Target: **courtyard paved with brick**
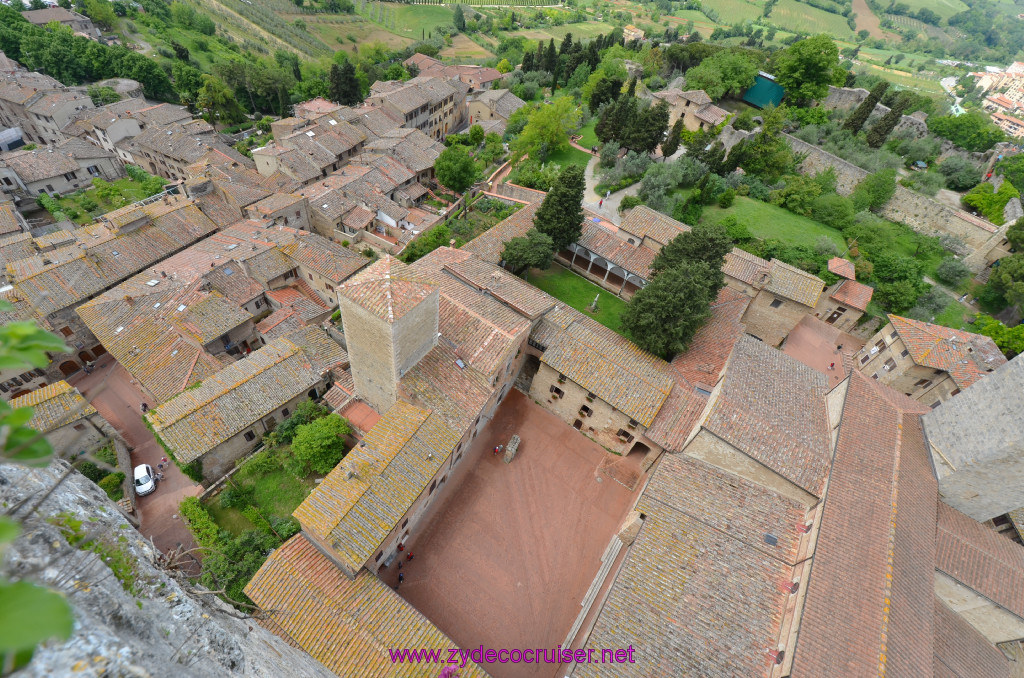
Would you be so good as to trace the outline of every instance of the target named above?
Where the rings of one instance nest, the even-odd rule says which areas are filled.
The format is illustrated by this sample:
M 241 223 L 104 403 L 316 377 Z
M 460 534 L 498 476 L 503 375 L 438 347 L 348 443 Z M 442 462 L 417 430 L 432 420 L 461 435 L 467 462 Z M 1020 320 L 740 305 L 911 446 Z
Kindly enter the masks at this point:
M 865 341 L 845 332 L 840 331 L 832 325 L 810 316 L 805 316 L 789 334 L 783 346 L 783 352 L 790 356 L 828 376 L 830 388 L 839 384 L 853 367 L 853 355 L 864 346 Z M 834 363 L 834 370 L 828 367 Z
M 67 380 L 82 392 L 85 397 L 97 410 L 122 436 L 129 447 L 133 466 L 147 462 L 155 471 L 166 453 L 142 420 L 141 404 L 147 400 L 138 385 L 127 371 L 108 354 L 98 360 L 93 374 L 78 373 Z M 184 497 L 200 495 L 202 487 L 185 476 L 172 461 L 163 470 L 164 480 L 160 481 L 152 494 L 136 498 L 136 512 L 140 522 L 139 530 L 145 537 L 149 537 L 160 551 L 166 553 L 180 547 L 186 550 L 194 549 L 197 545 L 188 528 L 178 514 L 178 505 Z
M 600 559 L 634 503 L 642 482 L 632 491 L 599 469 L 608 458 L 619 459 L 513 389 L 463 460 L 444 496 L 430 508 L 419 533 L 412 536 L 403 555 L 405 577 L 398 592 L 463 648 L 554 648 L 562 643 L 580 611 L 582 601 L 600 567 Z M 557 665 L 495 664 L 483 664 L 494 678 L 555 677 Z M 509 465 L 491 453 L 496 444 L 505 444 L 514 432 L 523 439 L 516 459 Z M 398 575 L 397 561 L 379 573 L 382 580 L 394 586 Z M 410 552 L 415 556 L 411 562 L 404 558 Z

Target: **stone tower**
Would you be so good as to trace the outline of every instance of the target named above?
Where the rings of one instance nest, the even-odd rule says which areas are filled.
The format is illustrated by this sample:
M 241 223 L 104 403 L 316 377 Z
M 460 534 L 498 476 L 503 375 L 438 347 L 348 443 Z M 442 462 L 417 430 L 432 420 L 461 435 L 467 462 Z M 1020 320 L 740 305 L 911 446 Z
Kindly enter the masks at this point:
M 940 497 L 947 504 L 978 521 L 985 521 L 1024 506 L 1024 355 L 1015 358 L 922 417 L 938 481 Z
M 389 255 L 372 264 L 340 287 L 338 291 L 340 308 L 356 393 L 379 412 L 384 412 L 398 400 L 398 380 L 437 344 L 439 315 L 439 285 Z

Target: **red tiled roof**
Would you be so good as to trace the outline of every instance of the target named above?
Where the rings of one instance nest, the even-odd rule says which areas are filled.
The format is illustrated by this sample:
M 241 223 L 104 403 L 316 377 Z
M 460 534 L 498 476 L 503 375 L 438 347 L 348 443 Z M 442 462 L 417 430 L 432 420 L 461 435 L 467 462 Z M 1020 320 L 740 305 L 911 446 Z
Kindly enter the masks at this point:
M 933 663 L 932 628 L 934 588 L 932 568 L 927 565 L 934 556 L 934 508 L 939 496 L 918 414 L 898 408 L 883 394 L 888 388 L 855 371 L 850 375 L 817 541 L 794 658 L 792 677 L 891 675 L 928 676 Z
M 347 298 L 382 319 L 393 323 L 437 290 L 437 284 L 425 278 L 408 266 L 391 256 L 387 255 L 363 270 L 338 289 L 340 296 Z
M 1016 615 L 1024 618 L 1024 547 L 1006 538 L 944 503 L 940 502 L 937 511 L 937 532 L 936 569 L 944 573 Z
M 447 649 L 457 645 L 425 617 L 375 576 L 364 570 L 350 581 L 304 534 L 298 534 L 274 550 L 244 589 L 245 593 L 267 613 L 266 624 L 271 630 L 297 645 L 338 675 L 356 678 L 385 677 L 392 678 L 418 678 L 424 675 L 424 666 L 416 663 L 394 663 L 388 654 L 388 647 L 438 648 L 447 655 Z M 487 674 L 471 661 L 458 674 L 463 678 L 486 678 Z
M 830 295 L 832 299 L 841 304 L 860 310 L 866 310 L 874 291 L 872 287 L 863 284 L 851 279 L 841 281 L 835 292 Z
M 963 618 L 948 608 L 937 596 L 934 602 L 934 661 L 935 670 L 934 677 L 948 676 L 952 678 L 972 678 L 983 675 L 987 678 L 1009 678 L 1011 665 L 1001 651 L 991 643 Z
M 830 272 L 850 280 L 855 280 L 856 277 L 854 263 L 841 257 L 833 257 L 828 262 L 828 269 Z
M 636 663 L 618 665 L 595 663 L 578 665 L 572 675 L 577 678 L 643 678 L 677 676 L 767 676 L 773 664 L 766 650 L 776 645 L 788 593 L 778 585 L 790 577 L 797 550 L 797 532 L 793 527 L 805 517 L 801 503 L 681 453 L 663 456 L 636 508 L 647 517 L 613 584 L 585 648 L 635 647 Z M 765 535 L 777 536 L 777 545 L 769 545 Z
M 889 314 L 889 319 L 916 364 L 948 372 L 960 389 L 965 389 L 1007 361 L 1004 355 L 989 337 Z
M 743 336 L 738 341 L 717 399 L 703 425 L 707 430 L 813 495 L 821 497 L 831 459 L 829 432 L 825 403 L 827 380 L 824 375 L 750 336 Z
M 725 262 L 722 269 L 725 275 L 736 279 L 749 285 L 757 286 L 766 281 L 770 266 L 770 262 L 738 248 L 735 248 L 725 256 Z

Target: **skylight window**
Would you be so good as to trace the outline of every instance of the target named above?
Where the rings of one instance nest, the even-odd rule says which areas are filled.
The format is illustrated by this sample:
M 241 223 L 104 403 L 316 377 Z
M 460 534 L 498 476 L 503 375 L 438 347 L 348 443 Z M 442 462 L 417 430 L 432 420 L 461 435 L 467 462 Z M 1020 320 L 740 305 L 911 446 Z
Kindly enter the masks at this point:
M 150 287 L 154 287 L 159 284 L 160 281 L 157 279 L 152 279 L 148 281 L 147 281 L 146 285 Z
M 223 271 L 225 276 L 229 276 L 233 275 L 234 271 L 231 267 L 227 267 L 223 269 Z
M 121 332 L 124 328 L 123 326 L 119 326 L 115 331 L 114 333 L 117 334 Z
M 338 123 L 334 120 L 332 119 L 328 121 L 330 125 L 334 126 Z
M 160 304 L 162 303 L 158 302 L 153 305 L 154 310 L 155 309 L 157 309 L 162 305 Z
M 312 131 L 308 131 L 307 130 L 306 135 L 311 138 L 315 136 L 315 133 Z
M 114 250 L 113 249 L 112 253 L 114 257 L 120 256 L 120 253 L 118 251 Z
M 237 242 L 232 244 L 228 245 L 225 249 L 229 251 L 237 248 L 238 246 Z
M 185 310 L 186 309 L 186 305 L 182 304 L 177 307 L 177 311 L 180 312 Z
M 172 357 L 177 355 L 178 354 L 178 350 L 176 349 L 172 351 L 171 355 Z

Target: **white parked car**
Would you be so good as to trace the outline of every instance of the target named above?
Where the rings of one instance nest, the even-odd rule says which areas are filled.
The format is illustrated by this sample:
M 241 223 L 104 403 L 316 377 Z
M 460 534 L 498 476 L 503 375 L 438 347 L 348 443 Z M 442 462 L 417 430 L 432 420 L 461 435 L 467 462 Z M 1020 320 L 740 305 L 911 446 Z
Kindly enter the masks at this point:
M 142 496 L 152 493 L 156 488 L 156 479 L 152 469 L 148 464 L 142 464 L 135 467 L 134 472 L 134 481 L 135 491 L 138 496 Z

